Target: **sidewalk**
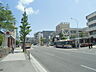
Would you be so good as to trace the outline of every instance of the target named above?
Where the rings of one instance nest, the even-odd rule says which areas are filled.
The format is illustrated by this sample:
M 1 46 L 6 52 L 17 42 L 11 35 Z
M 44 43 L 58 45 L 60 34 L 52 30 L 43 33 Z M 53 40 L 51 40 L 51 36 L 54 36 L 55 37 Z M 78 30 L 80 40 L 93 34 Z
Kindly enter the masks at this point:
M 24 53 L 23 54 L 22 49 L 18 48 L 17 47 L 14 51 L 14 54 L 11 53 L 4 58 L 4 59 L 0 61 L 0 72 L 37 72 L 34 68 L 34 67 L 31 63 L 26 57 Z

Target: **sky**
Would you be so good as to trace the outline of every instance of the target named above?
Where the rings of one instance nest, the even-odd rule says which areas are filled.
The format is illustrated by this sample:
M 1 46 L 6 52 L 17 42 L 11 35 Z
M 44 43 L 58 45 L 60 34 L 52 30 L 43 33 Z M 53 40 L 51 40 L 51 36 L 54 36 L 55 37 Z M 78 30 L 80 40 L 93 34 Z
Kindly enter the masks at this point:
M 24 8 L 26 8 L 26 10 L 28 17 L 28 22 L 30 23 L 32 31 L 29 36 L 34 36 L 34 32 L 35 33 L 39 31 L 55 31 L 56 29 L 56 25 L 57 25 L 62 22 L 70 22 L 70 27 L 75 28 L 77 27 L 77 24 L 76 19 L 78 22 L 78 27 L 81 28 L 86 27 L 86 21 L 87 23 L 86 16 L 95 11 L 96 11 L 96 0 L 0 0 L 2 2 L 5 4 L 8 4 L 10 9 L 11 11 L 12 9 L 13 14 L 16 19 L 16 25 L 18 28 L 19 31 L 19 26 L 21 25 L 20 21 L 21 22 L 22 15 L 24 11 Z M 74 19 L 71 19 L 72 18 Z

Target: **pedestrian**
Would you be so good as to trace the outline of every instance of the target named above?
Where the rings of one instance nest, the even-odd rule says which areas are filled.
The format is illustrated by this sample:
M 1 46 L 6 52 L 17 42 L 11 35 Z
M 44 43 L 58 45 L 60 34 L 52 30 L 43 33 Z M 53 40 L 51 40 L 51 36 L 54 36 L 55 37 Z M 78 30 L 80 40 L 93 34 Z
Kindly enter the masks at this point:
M 91 45 L 89 42 L 89 50 Z
M 12 53 L 14 53 L 14 46 L 12 46 Z
M 92 46 L 94 45 L 91 43 L 91 48 L 94 48 Z

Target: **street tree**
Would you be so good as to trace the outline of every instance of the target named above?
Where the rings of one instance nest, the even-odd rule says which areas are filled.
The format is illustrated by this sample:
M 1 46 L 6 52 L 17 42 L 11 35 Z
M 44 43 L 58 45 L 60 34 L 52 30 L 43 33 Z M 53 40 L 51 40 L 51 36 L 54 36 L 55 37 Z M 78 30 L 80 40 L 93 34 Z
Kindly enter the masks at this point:
M 20 29 L 20 40 L 22 41 L 22 45 L 23 51 L 24 53 L 26 51 L 25 46 L 25 40 L 26 36 L 31 32 L 30 26 L 31 27 L 29 23 L 28 22 L 28 17 L 26 13 L 26 12 L 25 10 L 22 18 L 21 21 L 22 26 L 21 24 Z
M 0 30 L 3 30 L 5 32 L 10 31 L 14 31 L 12 30 L 16 29 L 15 24 L 16 20 L 12 13 L 13 12 L 9 9 L 8 4 L 4 5 L 6 4 L 0 3 Z M 0 35 L 0 45 L 2 45 L 2 43 L 4 40 L 5 35 L 1 34 Z
M 16 21 L 15 17 L 13 15 L 11 10 L 9 10 L 8 5 L 8 3 L 5 7 L 1 2 L 0 5 L 0 27 L 4 29 L 5 31 L 9 31 L 15 29 L 16 27 L 14 25 Z

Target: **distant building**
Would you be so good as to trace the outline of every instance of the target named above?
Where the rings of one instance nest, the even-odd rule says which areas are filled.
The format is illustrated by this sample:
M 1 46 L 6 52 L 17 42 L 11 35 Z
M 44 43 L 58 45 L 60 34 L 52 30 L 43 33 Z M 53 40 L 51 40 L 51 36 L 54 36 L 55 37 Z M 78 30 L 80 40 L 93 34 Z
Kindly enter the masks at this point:
M 63 33 L 64 37 L 68 38 L 69 39 L 79 38 L 78 37 L 78 33 L 82 32 L 82 29 L 80 28 L 70 28 L 70 23 L 68 22 L 63 22 L 59 24 L 56 26 L 56 34 L 59 35 L 61 33 Z
M 55 31 L 42 31 L 43 37 L 44 38 L 48 39 L 51 34 L 52 33 Z
M 32 37 L 26 37 L 25 40 L 25 42 L 30 43 L 32 42 Z
M 40 44 L 40 38 L 44 36 L 43 35 L 42 32 L 38 32 L 34 34 L 35 44 Z
M 68 22 L 62 22 L 56 26 L 56 32 L 58 35 L 61 31 L 62 33 L 62 30 L 68 30 L 70 27 L 70 23 Z
M 18 33 L 18 29 L 16 29 L 16 40 L 20 41 L 18 40 L 20 40 Z
M 38 45 L 40 42 L 41 37 L 44 39 L 44 43 L 47 43 L 49 40 L 49 38 L 52 32 L 55 32 L 53 31 L 41 31 L 43 32 L 38 32 L 34 34 L 35 41 Z

